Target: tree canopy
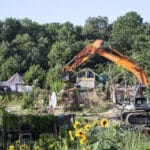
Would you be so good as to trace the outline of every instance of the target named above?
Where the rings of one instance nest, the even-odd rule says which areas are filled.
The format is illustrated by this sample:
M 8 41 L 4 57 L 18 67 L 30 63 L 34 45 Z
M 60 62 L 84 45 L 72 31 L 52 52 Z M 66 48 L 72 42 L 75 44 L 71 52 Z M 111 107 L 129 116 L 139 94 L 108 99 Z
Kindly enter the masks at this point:
M 52 82 L 52 78 L 47 76 L 55 73 L 56 78 L 58 79 L 59 73 L 64 65 L 68 63 L 72 58 L 88 44 L 92 42 L 97 39 L 102 39 L 111 43 L 118 49 L 129 56 L 145 69 L 148 75 L 150 75 L 150 64 L 149 60 L 150 56 L 150 23 L 146 22 L 143 22 L 143 18 L 136 12 L 131 11 L 120 17 L 115 21 L 109 25 L 109 19 L 105 16 L 91 17 L 87 18 L 84 26 L 74 26 L 71 22 L 59 23 L 54 23 L 40 24 L 31 20 L 27 18 L 21 20 L 13 18 L 8 18 L 3 21 L 0 21 L 0 81 L 6 80 L 16 72 L 18 72 L 24 75 L 24 79 L 28 82 L 32 82 L 32 83 L 36 80 L 38 84 L 44 86 L 48 82 Z M 106 67 L 106 71 L 108 69 L 109 61 L 99 56 L 94 56 L 96 57 L 90 59 L 87 63 L 85 63 L 80 67 L 85 67 L 87 66 L 94 69 L 97 73 L 101 73 L 104 69 L 101 70 L 102 66 Z

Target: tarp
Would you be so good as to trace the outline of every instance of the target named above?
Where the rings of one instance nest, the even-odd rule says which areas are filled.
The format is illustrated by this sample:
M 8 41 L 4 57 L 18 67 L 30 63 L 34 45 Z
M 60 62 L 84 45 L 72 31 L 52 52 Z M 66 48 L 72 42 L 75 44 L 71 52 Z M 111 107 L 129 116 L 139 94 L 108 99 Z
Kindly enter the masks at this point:
M 19 73 L 15 73 L 12 77 L 9 77 L 11 78 L 1 84 L 4 86 L 6 86 L 17 85 L 15 84 L 20 85 L 26 84 L 25 83 L 22 78 L 22 77 Z
M 19 73 L 15 73 L 12 77 L 9 77 L 11 78 L 1 84 L 2 86 L 6 86 L 11 88 L 12 91 L 22 92 L 26 92 L 31 91 L 32 87 L 27 85 L 25 85 L 25 82 L 22 77 Z

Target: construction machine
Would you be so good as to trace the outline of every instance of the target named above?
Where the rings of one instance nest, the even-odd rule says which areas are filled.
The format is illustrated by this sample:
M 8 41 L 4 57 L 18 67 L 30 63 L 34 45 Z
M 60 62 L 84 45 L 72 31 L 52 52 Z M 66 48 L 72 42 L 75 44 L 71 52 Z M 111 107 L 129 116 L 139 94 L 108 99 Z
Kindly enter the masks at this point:
M 121 116 L 122 119 L 125 123 L 133 125 L 135 124 L 150 125 L 150 107 L 149 107 L 147 102 L 147 98 L 145 94 L 146 90 L 146 86 L 148 85 L 148 78 L 144 70 L 136 63 L 127 56 L 123 54 L 119 51 L 113 47 L 103 40 L 99 39 L 97 39 L 91 44 L 90 44 L 80 51 L 67 65 L 63 67 L 62 72 L 62 77 L 63 81 L 68 81 L 69 79 L 69 73 L 88 60 L 93 56 L 96 54 L 98 54 L 103 57 L 116 64 L 122 67 L 130 72 L 138 79 L 139 83 L 135 91 L 133 105 L 132 103 L 133 108 L 127 111 L 123 111 L 126 109 L 123 109 Z

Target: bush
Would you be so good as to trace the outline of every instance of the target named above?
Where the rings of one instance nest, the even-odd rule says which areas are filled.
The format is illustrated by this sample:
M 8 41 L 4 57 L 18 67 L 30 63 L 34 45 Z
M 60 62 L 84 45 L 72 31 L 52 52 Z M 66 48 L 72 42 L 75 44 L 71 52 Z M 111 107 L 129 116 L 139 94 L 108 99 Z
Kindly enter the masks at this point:
M 2 124 L 5 134 L 7 130 L 11 131 L 14 135 L 12 136 L 16 138 L 14 138 L 15 141 L 19 133 L 15 132 L 13 133 L 14 130 L 19 131 L 22 124 L 26 123 L 30 125 L 32 132 L 31 130 L 34 139 L 40 138 L 39 137 L 39 135 L 43 133 L 54 133 L 54 125 L 55 119 L 56 117 L 52 115 L 46 115 L 42 116 L 36 115 L 20 115 L 20 116 L 13 114 L 11 114 L 7 112 L 4 112 L 2 118 Z

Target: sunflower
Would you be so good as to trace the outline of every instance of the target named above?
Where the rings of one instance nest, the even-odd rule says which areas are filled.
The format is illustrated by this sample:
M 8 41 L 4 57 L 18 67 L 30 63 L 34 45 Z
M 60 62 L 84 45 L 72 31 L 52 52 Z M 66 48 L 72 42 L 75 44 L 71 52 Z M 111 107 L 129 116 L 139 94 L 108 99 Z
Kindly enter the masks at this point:
M 107 118 L 102 118 L 100 122 L 101 127 L 106 128 L 109 124 L 109 122 Z
M 21 146 L 20 144 L 20 150 L 26 150 L 27 149 L 27 145 L 26 144 L 22 144 Z
M 79 138 L 83 135 L 83 131 L 80 129 L 79 129 L 75 131 L 75 136 Z
M 79 123 L 81 122 L 75 121 L 75 124 L 74 122 L 73 127 L 77 130 L 81 124 Z
M 35 146 L 34 150 L 40 150 L 39 146 Z
M 18 145 L 20 144 L 20 140 L 18 140 L 15 142 L 17 146 Z
M 9 147 L 9 150 L 14 150 L 15 149 L 14 145 L 11 144 Z
M 86 124 L 84 127 L 86 131 L 89 131 L 91 129 L 91 125 L 90 124 Z
M 74 141 L 74 138 L 71 130 L 70 132 L 69 130 L 70 140 Z
M 87 135 L 85 134 L 83 134 L 80 140 L 80 144 L 84 144 L 87 140 Z

